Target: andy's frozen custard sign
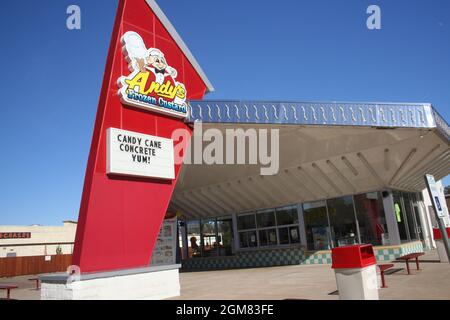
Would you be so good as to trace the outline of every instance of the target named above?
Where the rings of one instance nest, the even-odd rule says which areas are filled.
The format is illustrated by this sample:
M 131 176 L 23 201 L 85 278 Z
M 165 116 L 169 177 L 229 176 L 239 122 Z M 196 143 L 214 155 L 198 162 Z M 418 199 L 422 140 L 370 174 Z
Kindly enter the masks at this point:
M 129 64 L 130 75 L 120 77 L 119 82 L 120 89 L 119 93 L 124 104 L 154 111 L 160 113 L 168 114 L 176 117 L 183 118 L 187 117 L 187 106 L 186 101 L 187 93 L 184 84 L 176 81 L 177 75 L 177 70 L 168 65 L 168 63 L 163 52 L 156 48 L 147 48 L 141 36 L 135 32 L 126 32 L 122 38 L 123 50 L 126 59 Z
M 176 81 L 178 71 L 169 65 L 163 52 L 156 48 L 147 48 L 141 36 L 135 32 L 126 32 L 122 38 L 123 52 L 131 73 L 127 76 L 120 76 L 118 83 L 120 88 L 119 93 L 122 103 L 128 105 L 163 114 L 167 114 L 181 119 L 187 117 L 187 106 L 186 101 L 187 93 L 184 84 Z M 164 138 L 146 135 L 140 133 L 113 128 L 109 128 L 107 135 L 107 174 L 114 174 L 165 179 L 175 179 L 173 140 Z

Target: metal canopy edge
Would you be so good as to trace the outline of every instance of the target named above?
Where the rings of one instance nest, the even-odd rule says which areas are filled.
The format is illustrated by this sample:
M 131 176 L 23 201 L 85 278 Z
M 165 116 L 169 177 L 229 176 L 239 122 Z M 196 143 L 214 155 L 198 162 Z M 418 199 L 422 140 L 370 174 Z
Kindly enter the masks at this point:
M 207 123 L 289 124 L 306 125 L 351 126 L 358 126 L 388 128 L 412 128 L 437 129 L 449 142 L 450 138 L 450 126 L 429 103 L 404 103 L 336 102 L 295 102 L 273 101 L 241 101 L 233 100 L 227 101 L 221 100 L 190 101 L 190 111 L 189 122 L 201 121 Z
M 206 85 L 207 89 L 207 93 L 214 92 L 214 88 L 201 67 L 189 49 L 176 30 L 167 17 L 158 5 L 154 0 L 145 0 L 150 7 L 177 44 L 180 48 Z

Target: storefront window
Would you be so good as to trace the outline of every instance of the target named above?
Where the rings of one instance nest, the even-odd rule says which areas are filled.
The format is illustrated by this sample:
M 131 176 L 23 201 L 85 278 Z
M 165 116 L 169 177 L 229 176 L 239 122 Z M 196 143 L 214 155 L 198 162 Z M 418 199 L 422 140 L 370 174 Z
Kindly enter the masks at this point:
M 367 193 L 354 196 L 355 207 L 361 240 L 361 242 L 376 245 L 383 245 L 385 244 L 383 239 L 388 239 L 386 219 L 381 196 L 376 192 L 371 193 Z
M 246 248 L 257 247 L 257 240 L 256 231 L 249 231 L 245 232 L 239 232 L 240 247 L 242 248 Z
M 331 249 L 330 235 L 330 231 L 327 214 L 327 210 L 325 201 L 318 201 L 320 202 L 307 203 L 303 204 L 304 215 L 306 235 L 307 239 L 307 246 L 309 250 L 327 250 Z
M 296 206 L 291 206 L 289 207 L 284 207 L 276 209 L 276 217 L 278 229 L 279 243 L 281 245 L 296 244 L 300 243 L 298 211 Z
M 234 254 L 233 244 L 234 240 L 232 219 L 231 215 L 226 217 L 216 218 L 201 220 L 190 220 L 186 222 L 186 227 L 188 247 L 188 258 L 199 257 L 225 256 Z
M 259 244 L 261 247 L 268 246 L 278 245 L 277 236 L 276 229 L 274 228 L 270 229 L 259 230 Z
M 333 246 L 343 246 L 355 244 L 358 242 L 357 235 L 357 229 L 352 196 L 346 196 L 348 197 L 343 197 L 329 200 L 327 201 L 329 218 L 330 221 L 332 238 L 333 242 Z
M 256 228 L 256 216 L 254 212 L 249 214 L 245 214 L 237 216 L 237 220 L 239 235 L 239 240 L 240 248 L 250 248 L 258 246 Z M 243 230 L 249 230 L 244 232 Z
M 241 230 L 246 230 L 255 229 L 256 227 L 255 216 L 254 212 L 253 214 L 249 214 L 243 215 L 238 216 L 237 221 L 238 219 L 238 229 Z
M 257 227 L 259 228 L 263 228 L 272 227 L 276 226 L 275 215 L 275 214 L 274 210 L 264 210 L 266 211 L 261 211 L 257 213 L 256 218 L 257 216 Z
M 290 243 L 289 238 L 289 228 L 280 228 L 279 231 L 279 243 L 283 245 L 284 244 L 288 244 Z
M 299 224 L 297 208 L 295 207 L 283 207 L 285 208 L 276 209 L 276 215 L 277 225 L 279 226 L 286 225 Z
M 299 231 L 299 227 L 297 226 L 294 226 L 290 227 L 278 228 L 279 239 L 279 243 L 282 245 L 285 244 L 289 244 L 300 243 Z
M 237 216 L 240 245 L 241 248 L 246 248 L 260 246 L 261 247 L 296 244 L 300 243 L 300 233 L 297 206 L 288 206 L 280 208 L 260 211 L 255 214 L 245 214 Z
M 219 249 L 218 256 L 229 256 L 234 253 L 233 242 L 233 229 L 231 216 L 227 218 L 222 218 L 217 220 L 218 240 L 218 246 L 219 244 L 218 251 Z

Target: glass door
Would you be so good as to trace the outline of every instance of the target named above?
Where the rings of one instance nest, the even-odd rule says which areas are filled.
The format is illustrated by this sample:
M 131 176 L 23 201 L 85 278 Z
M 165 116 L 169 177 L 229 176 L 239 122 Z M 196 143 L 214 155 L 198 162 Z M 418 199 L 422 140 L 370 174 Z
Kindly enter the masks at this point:
M 201 238 L 202 256 L 205 257 L 217 256 L 217 230 L 216 219 L 210 219 L 206 220 L 201 220 Z
M 394 210 L 395 216 L 397 223 L 400 236 L 401 241 L 409 241 L 409 233 L 407 229 L 407 225 L 402 198 L 400 193 L 398 192 L 394 192 L 393 194 L 394 206 Z
M 357 217 L 357 221 L 359 228 L 361 243 L 377 245 L 383 245 L 386 238 L 388 238 L 386 220 L 381 195 L 377 192 L 354 195 L 354 200 Z
M 198 220 L 191 220 L 186 222 L 186 233 L 187 237 L 188 253 L 188 257 L 191 258 L 201 257 L 201 247 L 200 249 L 201 242 L 200 221 Z
M 357 228 L 353 202 L 353 198 L 350 196 L 327 200 L 328 213 L 331 229 L 332 241 L 333 247 L 337 247 L 356 244 L 358 240 Z
M 303 206 L 304 216 L 308 250 L 331 250 L 331 234 L 327 212 L 326 201 L 320 201 L 318 202 L 308 203 L 304 203 Z
M 222 218 L 217 220 L 217 234 L 218 256 L 230 256 L 234 254 L 234 242 L 233 225 L 231 217 L 229 218 Z
M 411 240 L 417 240 L 418 238 L 417 227 L 417 223 L 413 208 L 413 203 L 415 199 L 413 199 L 412 194 L 407 193 L 403 193 L 403 199 L 406 217 L 410 239 Z

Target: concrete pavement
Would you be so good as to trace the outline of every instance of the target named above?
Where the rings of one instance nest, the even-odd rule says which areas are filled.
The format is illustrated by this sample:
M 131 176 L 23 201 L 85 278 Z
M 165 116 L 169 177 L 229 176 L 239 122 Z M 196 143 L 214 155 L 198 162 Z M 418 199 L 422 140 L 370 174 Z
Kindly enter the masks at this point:
M 329 295 L 337 289 L 333 270 L 330 265 L 290 266 L 267 268 L 198 272 L 188 272 L 180 274 L 181 288 L 181 296 L 171 300 L 244 300 L 248 299 L 261 300 L 305 299 L 310 300 L 338 300 L 339 295 Z M 387 300 L 441 299 L 450 301 L 450 264 L 437 263 L 437 256 L 435 250 L 421 258 L 421 271 L 416 271 L 415 262 L 410 264 L 413 275 L 407 275 L 404 262 L 394 263 L 396 268 L 402 268 L 403 270 L 386 276 L 388 288 L 380 290 L 380 299 Z M 40 292 L 35 290 L 33 282 L 27 281 L 31 276 L 6 279 L 0 279 L 0 283 L 14 283 L 19 285 L 20 289 L 12 291 L 12 298 L 22 300 L 34 300 L 40 298 Z M 6 292 L 0 292 L 1 297 L 6 296 Z

